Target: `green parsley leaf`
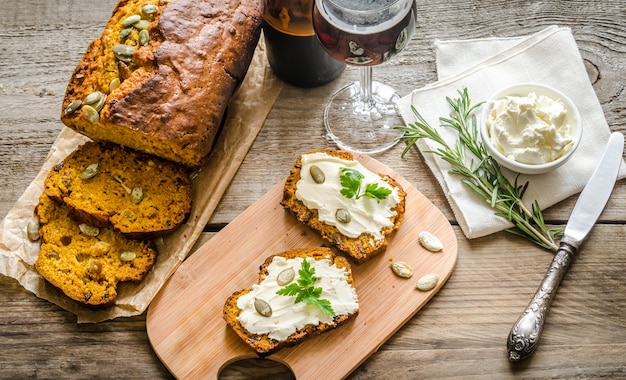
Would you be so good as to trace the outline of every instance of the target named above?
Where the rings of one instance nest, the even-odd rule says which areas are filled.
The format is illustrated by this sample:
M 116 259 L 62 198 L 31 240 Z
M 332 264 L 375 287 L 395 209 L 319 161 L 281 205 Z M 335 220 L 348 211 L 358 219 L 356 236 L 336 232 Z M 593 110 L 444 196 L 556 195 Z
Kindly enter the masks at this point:
M 340 183 L 342 186 L 340 193 L 347 198 L 355 198 L 357 199 L 361 196 L 359 196 L 361 181 L 365 176 L 357 170 L 343 167 L 339 169 L 341 173 L 340 178 Z
M 335 313 L 329 301 L 325 299 L 320 299 L 322 288 L 313 286 L 317 282 L 318 278 L 314 276 L 316 269 L 311 267 L 309 263 L 305 258 L 302 263 L 301 268 L 298 272 L 299 276 L 298 280 L 275 292 L 279 295 L 290 296 L 295 296 L 296 298 L 294 302 L 297 303 L 303 302 L 308 305 L 316 306 L 325 314 L 334 317 Z
M 392 191 L 386 187 L 380 186 L 376 183 L 371 183 L 366 185 L 365 191 L 361 194 L 361 181 L 365 178 L 363 174 L 358 171 L 359 170 L 343 167 L 339 169 L 341 173 L 340 178 L 340 183 L 342 186 L 340 193 L 347 198 L 353 198 L 358 199 L 363 196 L 367 196 L 376 199 L 378 203 L 389 195 Z
M 367 184 L 366 189 L 364 195 L 377 199 L 379 203 L 381 199 L 385 199 L 390 193 L 391 195 L 391 190 L 385 187 L 380 186 L 379 187 L 377 183 Z

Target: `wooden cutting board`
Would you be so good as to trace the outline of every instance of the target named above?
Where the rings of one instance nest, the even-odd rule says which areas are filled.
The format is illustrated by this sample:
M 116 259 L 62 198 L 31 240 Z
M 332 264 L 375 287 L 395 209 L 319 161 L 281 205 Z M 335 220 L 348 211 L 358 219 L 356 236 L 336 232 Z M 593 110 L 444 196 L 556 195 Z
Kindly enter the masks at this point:
M 259 267 L 267 256 L 297 247 L 321 246 L 326 244 L 316 233 L 300 223 L 279 204 L 282 198 L 283 183 L 279 183 L 188 258 L 175 272 L 152 302 L 147 313 L 147 332 L 155 352 L 173 375 L 180 379 L 193 378 L 209 379 L 218 377 L 221 370 L 230 363 L 246 358 L 256 357 L 256 353 L 239 338 L 226 324 L 222 318 L 222 308 L 228 296 L 257 282 Z M 352 264 L 353 276 L 359 299 L 360 311 L 356 318 L 334 330 L 314 337 L 296 346 L 282 349 L 267 357 L 288 366 L 298 379 L 344 378 L 362 363 L 434 296 L 452 273 L 457 258 L 457 241 L 453 230 L 447 219 L 425 196 L 398 174 L 369 156 L 354 155 L 370 171 L 391 175 L 398 181 L 407 193 L 405 218 L 401 226 L 390 239 L 388 249 L 364 264 Z M 427 250 L 418 243 L 418 233 L 425 230 L 431 232 L 443 242 L 444 249 L 436 254 Z M 435 272 L 440 279 L 436 288 L 427 292 L 418 291 L 414 285 L 421 276 Z M 398 278 L 390 269 L 391 260 L 405 261 L 413 267 L 414 275 L 409 279 Z

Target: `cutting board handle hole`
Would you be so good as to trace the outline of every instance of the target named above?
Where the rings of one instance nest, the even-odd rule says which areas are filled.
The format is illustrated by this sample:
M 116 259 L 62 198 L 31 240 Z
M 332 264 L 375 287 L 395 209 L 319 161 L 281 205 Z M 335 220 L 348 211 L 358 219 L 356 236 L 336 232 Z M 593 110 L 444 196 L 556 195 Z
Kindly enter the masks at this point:
M 271 374 L 271 380 L 295 380 L 296 378 L 289 367 L 276 361 L 270 359 L 254 358 L 247 358 L 232 362 L 226 366 L 221 370 L 218 379 L 230 378 L 234 378 L 246 380 L 261 379 L 267 379 L 267 374 Z M 258 368 L 263 368 L 264 377 L 259 377 L 258 372 Z

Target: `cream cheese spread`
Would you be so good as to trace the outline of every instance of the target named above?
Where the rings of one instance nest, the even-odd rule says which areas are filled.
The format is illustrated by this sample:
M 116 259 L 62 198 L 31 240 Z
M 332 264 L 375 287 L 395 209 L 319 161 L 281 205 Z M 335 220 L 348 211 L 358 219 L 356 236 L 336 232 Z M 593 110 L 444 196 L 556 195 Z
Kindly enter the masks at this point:
M 303 302 L 295 303 L 295 297 L 279 295 L 275 293 L 286 285 L 279 286 L 277 280 L 278 273 L 291 266 L 296 273 L 300 270 L 303 258 L 293 258 L 289 259 L 279 256 L 275 256 L 267 268 L 268 274 L 260 284 L 255 284 L 250 292 L 239 297 L 237 303 L 240 313 L 237 318 L 244 328 L 254 334 L 268 334 L 269 338 L 283 340 L 300 328 L 309 324 L 316 325 L 320 323 L 333 323 L 333 317 L 322 313 L 316 306 L 307 305 Z M 359 306 L 356 291 L 347 281 L 348 275 L 345 268 L 339 268 L 327 259 L 316 260 L 308 258 L 308 261 L 315 270 L 315 277 L 319 278 L 314 287 L 322 287 L 321 299 L 328 299 L 336 315 L 352 314 L 358 310 Z M 255 298 L 259 298 L 269 303 L 272 310 L 271 316 L 267 317 L 262 316 L 255 310 L 254 303 Z M 293 281 L 297 281 L 297 274 Z
M 563 103 L 546 96 L 532 92 L 527 96 L 510 96 L 494 101 L 487 119 L 487 127 L 491 140 L 498 150 L 508 157 L 518 162 L 528 164 L 542 164 L 556 160 L 572 148 L 573 142 L 571 127 L 566 121 L 567 111 Z
M 301 159 L 302 165 L 300 179 L 296 185 L 296 198 L 302 202 L 307 208 L 317 210 L 319 220 L 327 224 L 334 226 L 344 235 L 351 238 L 356 238 L 365 233 L 371 234 L 376 241 L 383 239 L 382 228 L 393 226 L 392 218 L 398 213 L 393 209 L 400 201 L 397 188 L 393 188 L 377 174 L 371 172 L 355 160 L 346 160 L 320 152 L 316 152 L 303 155 Z M 368 184 L 375 183 L 392 191 L 385 199 L 379 200 L 365 196 L 358 199 L 345 197 L 340 193 L 342 186 L 340 182 L 341 168 L 349 168 L 357 170 L 366 177 L 362 180 L 363 188 Z M 323 171 L 326 180 L 322 184 L 315 182 L 310 173 L 310 168 L 313 164 L 317 166 Z M 351 217 L 349 223 L 337 222 L 336 209 L 344 209 L 349 211 Z

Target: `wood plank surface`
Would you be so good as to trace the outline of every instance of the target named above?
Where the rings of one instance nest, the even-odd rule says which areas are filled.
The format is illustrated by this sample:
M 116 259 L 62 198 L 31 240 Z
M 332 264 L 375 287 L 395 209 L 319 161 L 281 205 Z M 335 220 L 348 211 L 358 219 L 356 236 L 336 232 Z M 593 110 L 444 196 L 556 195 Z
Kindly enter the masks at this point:
M 443 193 L 416 150 L 400 160 L 401 145 L 375 158 L 401 175 L 438 207 L 452 224 L 458 241 L 458 260 L 453 274 L 437 295 L 352 374 L 349 379 L 441 378 L 518 379 L 626 378 L 626 292 L 624 239 L 626 235 L 626 185 L 620 180 L 600 220 L 568 272 L 553 303 L 538 351 L 530 360 L 515 366 L 507 362 L 505 344 L 508 331 L 535 291 L 553 255 L 505 232 L 470 241 L 462 235 Z M 59 120 L 62 97 L 71 73 L 90 41 L 99 35 L 117 1 L 57 0 L 0 1 L 0 217 L 4 217 L 37 173 L 62 126 Z M 622 0 L 570 0 L 446 2 L 429 0 L 419 1 L 417 30 L 404 52 L 385 65 L 374 69 L 374 77 L 395 86 L 402 95 L 437 80 L 434 40 L 528 35 L 554 24 L 571 28 L 586 66 L 590 79 L 611 130 L 626 133 L 626 3 Z M 73 315 L 28 293 L 11 278 L 0 277 L 0 378 L 82 379 L 87 378 L 169 379 L 173 376 L 153 352 L 146 330 L 146 315 L 95 324 L 76 324 Z M 333 83 L 312 90 L 286 86 L 196 247 L 200 246 L 283 179 L 298 154 L 308 149 L 332 147 L 323 137 L 322 108 L 332 92 L 358 76 L 352 67 Z M 294 378 L 288 369 L 269 360 L 245 360 L 226 366 L 220 379 Z M 563 226 L 577 197 L 571 197 L 543 213 L 551 225 Z
M 224 365 L 254 355 L 254 351 L 229 329 L 222 317 L 222 310 L 226 299 L 234 292 L 251 287 L 257 280 L 259 267 L 268 256 L 295 248 L 327 246 L 324 240 L 281 207 L 284 184 L 282 180 L 268 192 L 186 260 L 154 299 L 148 311 L 146 329 L 157 355 L 177 378 L 216 378 Z M 333 331 L 310 339 L 292 348 L 281 349 L 268 357 L 288 366 L 298 379 L 318 379 L 321 372 L 330 378 L 344 378 L 376 350 L 437 293 L 453 271 L 457 255 L 457 241 L 451 226 L 443 214 L 425 197 L 403 178 L 371 157 L 355 156 L 371 172 L 384 174 L 396 179 L 406 193 L 406 209 L 400 229 L 391 235 L 386 251 L 361 264 L 351 264 L 353 277 L 359 300 L 359 313 L 355 319 Z M 420 246 L 416 236 L 423 231 L 429 231 L 442 242 L 444 249 L 436 254 Z M 393 260 L 405 261 L 415 272 L 413 279 L 402 279 L 393 274 L 389 267 Z M 415 289 L 415 282 L 422 276 L 433 273 L 440 277 L 436 287 L 430 291 L 421 292 Z

